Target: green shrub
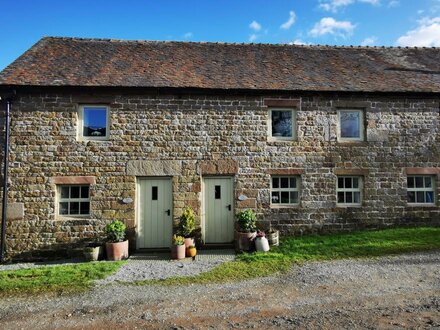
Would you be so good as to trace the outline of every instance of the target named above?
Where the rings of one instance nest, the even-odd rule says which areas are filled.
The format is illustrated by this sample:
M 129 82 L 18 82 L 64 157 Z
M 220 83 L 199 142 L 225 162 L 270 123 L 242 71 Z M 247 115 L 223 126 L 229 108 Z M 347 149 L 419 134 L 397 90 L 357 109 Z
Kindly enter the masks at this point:
M 256 214 L 251 210 L 249 208 L 238 213 L 237 216 L 238 224 L 241 232 L 254 232 L 257 230 L 256 223 Z
M 123 222 L 118 220 L 114 220 L 106 226 L 105 230 L 107 237 L 108 241 L 113 243 L 122 242 L 123 242 L 125 238 L 125 234 L 126 226 Z
M 180 234 L 184 236 L 185 237 L 191 237 L 196 228 L 194 211 L 193 211 L 191 207 L 186 207 L 183 213 L 180 218 L 179 229 Z
M 182 236 L 177 235 L 173 235 L 173 245 L 183 245 L 185 240 L 186 239 Z

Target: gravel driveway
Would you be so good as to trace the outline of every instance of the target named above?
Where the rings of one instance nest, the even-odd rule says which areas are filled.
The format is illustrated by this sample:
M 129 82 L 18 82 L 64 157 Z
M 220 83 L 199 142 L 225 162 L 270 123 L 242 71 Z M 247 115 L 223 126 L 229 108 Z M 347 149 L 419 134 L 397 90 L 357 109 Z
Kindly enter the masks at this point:
M 327 329 L 344 328 L 386 328 L 440 328 L 440 251 L 435 251 L 366 260 L 347 260 L 308 263 L 302 266 L 294 266 L 288 274 L 234 283 L 177 287 L 145 286 L 139 287 L 121 284 L 99 285 L 94 290 L 81 295 L 65 296 L 15 297 L 0 300 L 0 324 L 2 329 L 78 329 L 163 328 L 167 329 L 186 328 L 321 328 Z

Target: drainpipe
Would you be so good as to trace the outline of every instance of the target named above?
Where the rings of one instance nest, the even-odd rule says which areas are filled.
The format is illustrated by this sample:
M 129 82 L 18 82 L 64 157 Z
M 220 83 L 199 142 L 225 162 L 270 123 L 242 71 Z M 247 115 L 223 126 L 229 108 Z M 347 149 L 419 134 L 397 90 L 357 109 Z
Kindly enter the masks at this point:
M 5 247 L 6 233 L 6 222 L 7 200 L 7 195 L 8 189 L 7 185 L 8 181 L 8 167 L 9 145 L 9 121 L 11 101 L 7 99 L 6 103 L 5 124 L 5 129 L 4 152 L 4 156 L 3 189 L 2 212 L 1 236 L 0 257 L 0 263 L 4 262 Z

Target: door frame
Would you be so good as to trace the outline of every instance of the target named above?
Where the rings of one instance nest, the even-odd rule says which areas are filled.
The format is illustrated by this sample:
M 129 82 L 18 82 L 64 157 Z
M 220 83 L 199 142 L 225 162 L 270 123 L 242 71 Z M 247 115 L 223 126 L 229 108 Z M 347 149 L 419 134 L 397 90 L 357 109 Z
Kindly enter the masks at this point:
M 229 175 L 209 175 L 205 176 L 202 176 L 201 181 L 201 190 L 202 194 L 201 207 L 202 212 L 201 217 L 201 234 L 202 240 L 204 244 L 211 244 L 205 242 L 206 219 L 206 215 L 205 190 L 205 179 L 229 179 L 232 183 L 232 204 L 231 202 L 232 208 L 231 212 L 232 210 L 234 225 L 235 223 L 235 176 Z
M 140 241 L 139 236 L 141 231 L 139 226 L 140 222 L 141 200 L 141 196 L 140 181 L 145 180 L 150 180 L 148 179 L 155 180 L 153 179 L 160 180 L 169 180 L 171 183 L 171 208 L 170 206 L 171 214 L 171 233 L 174 233 L 173 223 L 174 205 L 173 192 L 174 194 L 173 187 L 173 177 L 169 176 L 136 176 L 136 192 L 135 197 L 136 195 L 135 208 L 135 217 L 136 223 L 135 221 L 136 241 L 136 250 L 143 249 L 151 249 L 149 248 L 143 248 L 139 247 Z M 152 250 L 157 249 L 162 249 L 160 248 L 151 248 Z M 170 237 L 170 243 L 171 239 Z M 170 246 L 171 247 L 171 242 Z

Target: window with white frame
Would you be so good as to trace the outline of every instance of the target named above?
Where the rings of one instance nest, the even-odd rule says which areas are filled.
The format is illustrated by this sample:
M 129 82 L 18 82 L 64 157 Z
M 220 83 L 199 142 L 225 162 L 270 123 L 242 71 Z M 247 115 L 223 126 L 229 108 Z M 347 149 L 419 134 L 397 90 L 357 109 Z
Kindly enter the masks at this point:
M 364 112 L 361 110 L 338 110 L 338 124 L 339 128 L 338 133 L 338 139 L 341 141 L 360 141 L 364 140 L 364 127 L 363 120 Z
M 285 109 L 270 109 L 269 126 L 269 138 L 277 140 L 292 140 L 296 138 L 296 112 L 291 109 Z
M 435 204 L 435 183 L 434 176 L 428 175 L 415 175 L 407 177 L 407 202 L 410 204 Z
M 299 204 L 300 198 L 300 176 L 271 176 L 271 205 L 295 205 Z
M 58 185 L 58 214 L 62 216 L 67 216 L 90 215 L 90 189 L 89 185 Z
M 337 204 L 340 205 L 351 206 L 349 205 L 357 206 L 361 205 L 362 201 L 362 176 L 337 176 Z
M 81 105 L 79 108 L 79 115 L 78 136 L 85 139 L 90 140 L 104 140 L 108 139 L 109 135 L 109 110 L 107 106 L 101 105 Z

